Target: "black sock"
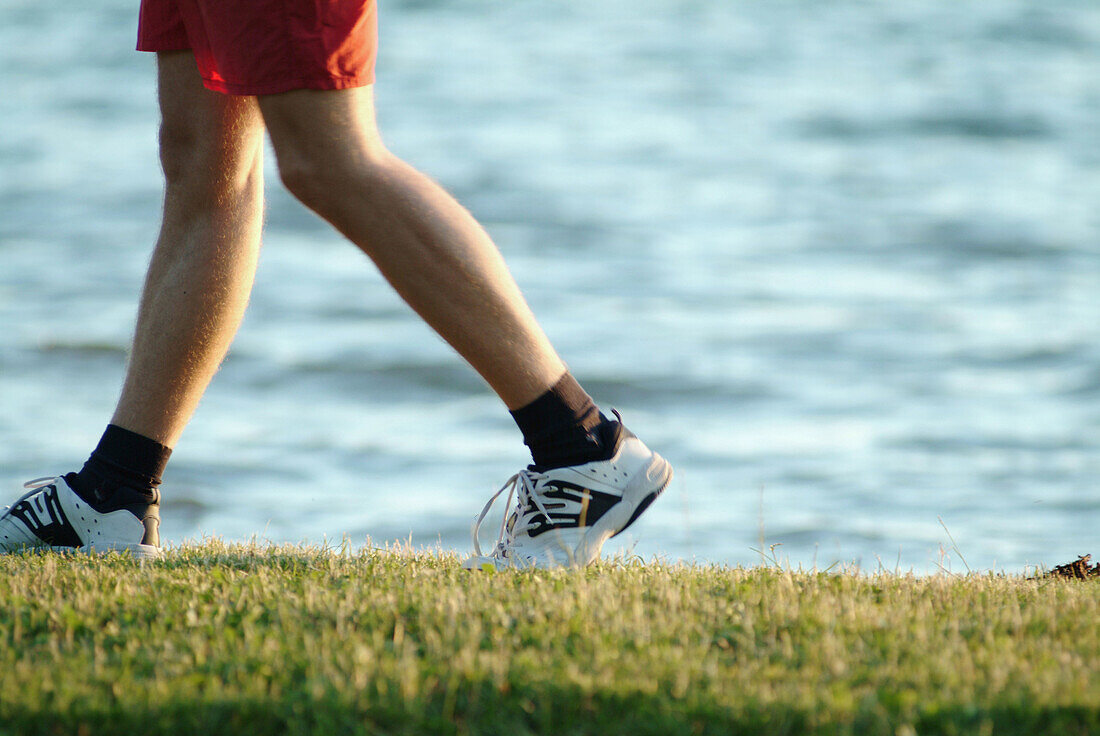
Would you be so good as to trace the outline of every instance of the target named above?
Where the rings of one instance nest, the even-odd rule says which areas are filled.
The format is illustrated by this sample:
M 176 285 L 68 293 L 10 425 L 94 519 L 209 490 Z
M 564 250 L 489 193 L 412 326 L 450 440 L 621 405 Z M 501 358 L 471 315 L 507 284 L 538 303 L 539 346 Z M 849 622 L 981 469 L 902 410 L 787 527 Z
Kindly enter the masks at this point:
M 93 505 L 100 504 L 114 495 L 119 488 L 126 488 L 149 493 L 150 498 L 157 498 L 153 491 L 161 482 L 161 478 L 172 450 L 151 439 L 115 425 L 108 426 L 99 443 L 79 473 L 66 475 L 66 479 L 76 493 Z
M 557 383 L 528 405 L 510 412 L 523 434 L 525 443 L 530 449 L 535 465 L 545 468 L 561 467 L 580 464 L 603 458 L 605 451 L 601 433 L 596 430 L 605 420 L 591 398 L 568 371 Z

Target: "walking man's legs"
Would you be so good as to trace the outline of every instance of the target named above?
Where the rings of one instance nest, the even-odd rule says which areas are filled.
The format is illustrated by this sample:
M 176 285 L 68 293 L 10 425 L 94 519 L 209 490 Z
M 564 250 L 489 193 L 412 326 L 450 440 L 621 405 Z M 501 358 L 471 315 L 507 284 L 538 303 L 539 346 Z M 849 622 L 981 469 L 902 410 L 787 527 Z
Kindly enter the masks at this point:
M 483 376 L 513 414 L 536 464 L 515 475 L 484 509 L 507 488 L 516 499 L 491 553 L 482 555 L 478 541 L 467 567 L 550 566 L 591 562 L 607 539 L 628 527 L 669 483 L 672 468 L 616 421 L 608 420 L 568 372 L 535 320 L 494 245 L 473 218 L 441 188 L 384 149 L 376 129 L 370 81 L 374 53 L 347 53 L 373 14 L 373 3 L 310 8 L 347 26 L 349 34 L 318 69 L 303 52 L 305 70 L 268 69 L 240 43 L 222 44 L 208 22 L 226 12 L 225 23 L 296 44 L 312 44 L 248 5 L 203 5 L 202 21 L 184 16 L 204 2 L 175 4 L 176 0 L 145 0 L 141 47 L 159 51 L 162 156 L 166 180 L 164 221 L 143 294 L 130 364 L 115 417 L 82 471 L 36 485 L 0 516 L 0 550 L 29 545 L 127 549 L 143 555 L 156 553 L 160 477 L 172 448 L 225 354 L 242 317 L 254 275 L 262 220 L 262 130 L 269 128 L 283 181 L 295 196 L 338 229 L 370 257 L 402 297 Z M 197 42 L 195 53 L 166 50 Z M 359 65 L 350 76 L 342 66 L 350 59 Z M 348 8 L 361 8 L 367 15 L 345 17 Z M 226 79 L 224 69 L 245 81 Z

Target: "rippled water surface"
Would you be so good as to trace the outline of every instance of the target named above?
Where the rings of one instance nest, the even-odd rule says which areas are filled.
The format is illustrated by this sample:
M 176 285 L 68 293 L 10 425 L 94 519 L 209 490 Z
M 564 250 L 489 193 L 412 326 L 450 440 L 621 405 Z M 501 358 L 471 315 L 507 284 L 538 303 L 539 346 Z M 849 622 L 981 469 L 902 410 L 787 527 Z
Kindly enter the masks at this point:
M 524 3 L 408 0 L 383 3 L 378 92 L 380 123 L 392 149 L 441 181 L 487 225 L 555 343 L 589 391 L 674 462 L 678 474 L 670 490 L 621 545 L 645 556 L 752 564 L 760 538 L 791 565 L 858 561 L 865 568 L 962 569 L 946 527 L 971 568 L 1018 568 L 1100 549 L 1100 56 L 1100 6 L 1090 2 L 1001 0 L 920 2 L 715 2 L 659 0 Z M 474 374 L 409 313 L 363 257 L 281 192 L 269 165 L 268 230 L 253 304 L 238 341 L 173 458 L 165 483 L 164 535 L 176 542 L 206 534 L 279 540 L 394 540 L 465 549 L 471 516 L 526 456 L 510 418 Z M 21 480 L 76 467 L 99 436 L 116 399 L 144 267 L 157 230 L 160 200 L 153 59 L 133 50 L 136 0 L 90 0 L 80 4 L 0 0 L 0 480 L 13 496 Z

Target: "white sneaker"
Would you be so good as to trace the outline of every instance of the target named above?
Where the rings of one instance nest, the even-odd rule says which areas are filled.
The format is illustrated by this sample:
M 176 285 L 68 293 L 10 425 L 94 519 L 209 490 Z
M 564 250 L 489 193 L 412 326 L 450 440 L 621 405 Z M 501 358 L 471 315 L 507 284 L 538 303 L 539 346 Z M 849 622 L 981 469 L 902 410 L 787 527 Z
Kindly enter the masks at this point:
M 159 493 L 154 489 L 152 500 L 136 491 L 124 488 L 95 508 L 75 492 L 63 477 L 37 479 L 23 484 L 27 492 L 0 513 L 0 553 L 39 548 L 102 553 L 112 551 L 129 552 L 139 558 L 158 557 Z
M 604 543 L 631 525 L 670 483 L 673 472 L 670 464 L 648 448 L 635 436 L 616 422 L 614 429 L 614 453 L 607 459 L 569 467 L 539 470 L 531 466 L 513 476 L 490 498 L 472 527 L 474 554 L 462 564 L 465 569 L 500 570 L 511 568 L 583 567 L 598 558 Z M 507 490 L 506 513 L 495 548 L 488 555 L 482 552 L 478 532 L 494 501 Z M 513 495 L 517 504 L 512 507 Z

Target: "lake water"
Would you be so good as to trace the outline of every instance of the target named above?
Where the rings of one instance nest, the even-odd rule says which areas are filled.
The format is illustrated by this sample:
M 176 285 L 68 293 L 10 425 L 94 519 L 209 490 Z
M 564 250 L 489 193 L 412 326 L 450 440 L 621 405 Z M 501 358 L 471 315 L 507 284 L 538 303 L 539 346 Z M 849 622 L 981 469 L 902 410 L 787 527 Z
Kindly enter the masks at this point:
M 557 347 L 590 393 L 672 461 L 678 473 L 669 491 L 617 546 L 647 557 L 753 564 L 760 537 L 791 565 L 847 563 L 930 572 L 944 566 L 975 569 L 1018 569 L 1100 550 L 1100 5 L 1088 1 L 942 0 L 935 2 L 624 0 L 518 2 L 391 0 L 382 4 L 378 96 L 380 122 L 392 150 L 440 180 L 487 225 Z M 280 190 L 269 160 L 269 227 L 251 310 L 232 352 L 179 446 L 166 475 L 163 534 L 174 543 L 207 535 L 292 541 L 410 539 L 415 544 L 465 550 L 470 522 L 490 493 L 527 460 L 517 430 L 486 387 L 395 297 L 366 260 Z M 0 0 L 0 479 L 12 497 L 24 479 L 76 468 L 99 437 L 117 396 L 144 266 L 157 231 L 160 200 L 153 58 L 134 51 L 136 0 Z

